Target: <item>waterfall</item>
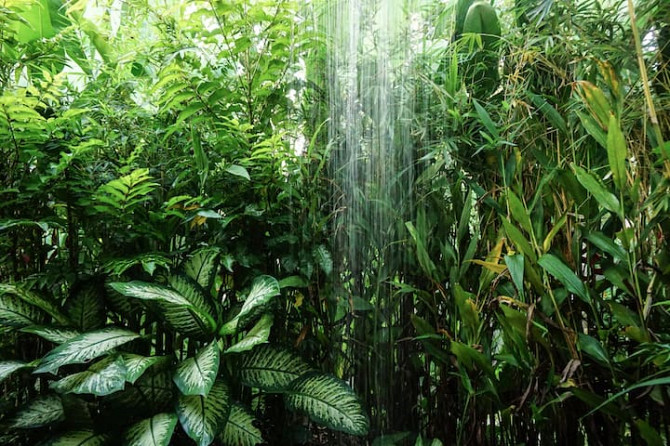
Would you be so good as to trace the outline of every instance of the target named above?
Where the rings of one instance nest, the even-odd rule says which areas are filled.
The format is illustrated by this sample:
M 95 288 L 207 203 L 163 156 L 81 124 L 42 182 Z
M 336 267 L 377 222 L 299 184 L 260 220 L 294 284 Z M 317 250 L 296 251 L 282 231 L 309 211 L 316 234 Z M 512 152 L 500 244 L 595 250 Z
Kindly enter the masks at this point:
M 415 54 L 424 37 L 417 31 L 420 26 L 419 2 L 415 0 L 339 0 L 326 2 L 323 28 L 328 44 L 327 79 L 329 103 L 329 140 L 332 147 L 331 171 L 334 181 L 335 206 L 334 245 L 337 277 L 335 287 L 337 297 L 348 302 L 347 326 L 349 342 L 345 348 L 353 361 L 353 383 L 361 394 L 365 395 L 382 432 L 394 428 L 391 421 L 406 414 L 407 408 L 389 406 L 402 400 L 392 393 L 402 391 L 403 385 L 398 372 L 398 350 L 395 342 L 400 338 L 407 315 L 394 292 L 393 283 L 402 281 L 406 259 L 406 236 L 404 223 L 412 218 L 414 203 L 413 188 L 417 155 L 412 131 L 415 114 L 414 72 Z

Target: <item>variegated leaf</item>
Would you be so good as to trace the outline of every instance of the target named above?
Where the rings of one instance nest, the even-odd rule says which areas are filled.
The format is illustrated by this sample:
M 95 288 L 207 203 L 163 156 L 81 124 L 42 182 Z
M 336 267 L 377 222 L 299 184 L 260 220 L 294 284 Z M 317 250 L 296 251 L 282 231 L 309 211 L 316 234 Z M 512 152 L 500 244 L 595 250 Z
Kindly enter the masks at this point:
M 9 360 L 5 361 L 0 361 L 0 383 L 14 372 L 21 369 L 26 368 L 31 366 L 29 364 L 22 361 Z
M 269 314 L 265 314 L 255 325 L 244 337 L 244 338 L 226 350 L 225 353 L 241 352 L 250 350 L 257 345 L 267 342 L 271 329 L 273 321 L 273 316 Z
M 220 330 L 220 334 L 232 334 L 244 327 L 245 324 L 255 317 L 262 313 L 270 302 L 272 298 L 280 293 L 280 289 L 278 281 L 270 276 L 265 275 L 256 278 L 239 314 L 233 319 L 226 323 Z
M 125 380 L 131 383 L 135 383 L 138 378 L 150 367 L 159 362 L 167 358 L 163 356 L 156 356 L 146 357 L 134 354 L 127 353 L 123 353 L 122 356 L 124 362 L 127 370 Z
M 311 419 L 332 429 L 355 435 L 366 435 L 369 428 L 369 421 L 358 399 L 351 389 L 342 381 L 333 376 L 315 373 L 305 375 L 297 379 L 290 384 L 285 402 L 289 408 L 307 414 Z
M 184 269 L 187 275 L 198 283 L 203 289 L 208 290 L 212 285 L 218 264 L 219 250 L 215 248 L 206 248 L 193 253 L 184 266 Z
M 38 325 L 44 318 L 43 313 L 35 307 L 29 304 L 23 300 L 17 297 L 7 294 L 0 296 L 0 326 L 18 327 L 19 328 L 31 325 Z
M 313 370 L 302 358 L 291 351 L 286 349 L 277 349 L 268 345 L 261 345 L 256 347 L 250 352 L 245 354 L 238 370 L 241 381 L 246 385 L 262 389 L 269 392 L 279 392 L 285 390 L 291 382 L 308 372 Z
M 122 329 L 114 327 L 110 327 L 80 335 L 60 345 L 47 354 L 41 361 L 38 369 L 33 373 L 44 373 L 56 371 L 63 365 L 77 363 L 83 363 L 91 359 L 99 357 L 114 348 L 138 338 L 138 334 Z
M 201 349 L 195 357 L 186 359 L 178 365 L 173 380 L 183 395 L 199 395 L 206 396 L 214 383 L 218 372 L 220 359 L 220 353 L 217 341 L 213 342 Z
M 10 427 L 20 429 L 28 429 L 37 428 L 63 421 L 65 417 L 62 403 L 60 397 L 53 395 L 45 395 L 37 398 L 29 402 L 21 408 L 10 423 Z
M 253 415 L 238 403 L 234 403 L 231 407 L 227 422 L 224 430 L 219 439 L 226 445 L 233 446 L 254 446 L 264 442 L 261 432 L 255 425 L 257 421 Z
M 177 422 L 177 416 L 172 413 L 161 413 L 137 423 L 130 427 L 126 433 L 124 445 L 129 446 L 168 446 Z
M 93 431 L 89 430 L 72 430 L 64 433 L 47 441 L 43 446 L 102 446 L 108 444 L 111 435 L 105 434 L 97 434 Z
M 73 329 L 65 328 L 61 328 L 50 326 L 29 326 L 21 329 L 20 331 L 27 333 L 34 334 L 56 344 L 61 344 L 80 335 L 81 333 Z
M 19 298 L 25 302 L 42 310 L 52 316 L 57 323 L 64 325 L 70 325 L 70 320 L 66 315 L 62 313 L 58 305 L 51 300 L 43 297 L 38 294 L 15 285 L 9 284 L 0 284 L 0 294 L 11 294 Z
M 60 380 L 50 384 L 50 388 L 60 393 L 91 394 L 98 396 L 104 396 L 122 390 L 125 386 L 127 370 L 123 360 L 120 356 L 106 358 L 91 366 L 88 370 L 70 375 Z
M 213 442 L 215 438 L 224 428 L 230 408 L 230 395 L 229 390 L 223 382 L 217 380 L 206 397 L 201 396 L 183 395 L 180 397 L 177 405 L 177 413 L 181 424 L 184 430 L 190 438 L 194 440 L 199 446 L 207 446 Z

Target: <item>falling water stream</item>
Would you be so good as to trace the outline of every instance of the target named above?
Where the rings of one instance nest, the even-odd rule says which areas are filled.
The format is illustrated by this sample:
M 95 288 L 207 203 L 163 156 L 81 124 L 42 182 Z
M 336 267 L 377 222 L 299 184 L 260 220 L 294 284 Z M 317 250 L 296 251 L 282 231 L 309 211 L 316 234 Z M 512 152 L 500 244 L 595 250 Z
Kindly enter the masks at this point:
M 407 414 L 407 407 L 391 407 L 403 403 L 396 393 L 403 392 L 402 375 L 398 374 L 399 354 L 395 344 L 402 336 L 402 309 L 397 300 L 393 283 L 401 281 L 406 259 L 406 236 L 404 222 L 412 219 L 414 203 L 413 191 L 416 155 L 412 131 L 416 105 L 412 78 L 416 51 L 424 37 L 417 31 L 420 27 L 419 0 L 339 0 L 327 3 L 324 28 L 328 40 L 329 140 L 332 145 L 332 171 L 336 185 L 335 256 L 339 282 L 335 286 L 340 298 L 348 300 L 352 311 L 348 321 L 348 354 L 355 361 L 353 383 L 359 392 L 367 397 L 373 416 L 382 432 L 397 429 L 392 420 Z

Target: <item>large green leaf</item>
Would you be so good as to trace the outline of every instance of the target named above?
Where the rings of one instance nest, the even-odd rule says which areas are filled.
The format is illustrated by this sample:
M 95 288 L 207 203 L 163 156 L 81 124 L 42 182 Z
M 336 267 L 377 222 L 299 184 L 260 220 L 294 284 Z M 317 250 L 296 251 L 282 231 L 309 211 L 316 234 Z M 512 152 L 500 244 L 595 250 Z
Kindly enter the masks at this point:
M 590 297 L 584 284 L 571 269 L 558 258 L 551 254 L 546 254 L 540 258 L 538 262 L 540 266 L 557 279 L 565 286 L 567 290 L 577 295 L 586 303 L 590 303 Z
M 61 344 L 80 335 L 81 333 L 73 329 L 50 326 L 29 326 L 21 329 L 20 331 L 22 332 L 34 334 L 56 344 Z
M 269 392 L 277 392 L 285 390 L 291 382 L 308 372 L 314 370 L 300 356 L 287 349 L 277 349 L 269 345 L 261 345 L 256 347 L 250 352 L 245 354 L 238 368 L 238 372 L 241 380 L 245 385 L 262 389 Z
M 332 376 L 314 373 L 305 375 L 297 379 L 290 384 L 286 398 L 286 404 L 292 410 L 303 412 L 315 421 L 332 429 L 355 435 L 366 435 L 369 428 L 369 421 L 358 399 L 351 389 L 342 381 Z
M 229 415 L 223 432 L 219 437 L 224 444 L 230 446 L 253 446 L 264 443 L 260 430 L 254 425 L 257 421 L 251 413 L 238 403 L 235 403 L 231 406 Z
M 129 428 L 125 435 L 125 441 L 124 445 L 129 446 L 168 446 L 177 422 L 177 415 L 170 413 L 161 413 L 147 419 L 140 421 Z
M 14 372 L 21 369 L 26 368 L 32 366 L 30 364 L 22 361 L 10 360 L 0 361 L 0 383 Z
M 38 325 L 44 318 L 44 316 L 38 309 L 19 298 L 5 294 L 0 297 L 0 326 L 17 327 L 19 328 L 31 325 Z
M 184 430 L 190 438 L 194 440 L 199 446 L 206 446 L 212 443 L 217 435 L 221 432 L 225 425 L 230 408 L 230 395 L 229 390 L 223 382 L 217 380 L 206 397 L 198 395 L 183 395 L 179 398 L 176 410 L 181 424 Z
M 73 430 L 64 433 L 45 442 L 43 446 L 102 446 L 108 444 L 111 435 L 105 434 L 97 434 L 93 431 L 89 430 Z
M 213 342 L 201 349 L 195 357 L 186 359 L 177 366 L 173 379 L 182 394 L 187 395 L 199 395 L 206 396 L 214 383 L 218 372 L 220 359 L 220 352 L 217 341 Z
M 241 340 L 226 350 L 225 353 L 241 352 L 250 350 L 257 345 L 267 342 L 273 323 L 273 316 L 270 314 L 266 314 L 256 323 L 252 329 L 247 332 Z
M 12 428 L 25 429 L 37 428 L 63 421 L 65 418 L 63 405 L 61 399 L 55 395 L 45 395 L 37 398 L 29 402 L 21 408 L 12 420 L 10 425 Z
M 82 363 L 100 356 L 117 347 L 138 338 L 139 335 L 130 331 L 114 327 L 111 327 L 91 332 L 85 333 L 62 344 L 51 351 L 41 360 L 39 368 L 33 373 L 44 373 L 57 371 L 59 367 L 69 364 L 78 363 Z
M 184 266 L 184 271 L 190 278 L 194 280 L 205 290 L 209 290 L 213 283 L 218 264 L 219 250 L 214 248 L 206 248 L 193 253 Z
M 98 396 L 108 395 L 124 389 L 126 379 L 127 369 L 121 356 L 116 355 L 108 357 L 92 365 L 88 370 L 70 375 L 58 381 L 53 382 L 49 385 L 52 389 L 60 393 L 91 394 Z
M 153 370 L 149 373 L 145 373 L 132 385 L 126 386 L 124 391 L 115 393 L 106 397 L 106 402 L 109 407 L 114 410 L 121 416 L 128 416 L 128 412 L 134 413 L 137 412 L 143 413 L 147 411 L 156 412 L 167 410 L 173 406 L 175 391 L 171 371 L 162 371 L 151 373 Z

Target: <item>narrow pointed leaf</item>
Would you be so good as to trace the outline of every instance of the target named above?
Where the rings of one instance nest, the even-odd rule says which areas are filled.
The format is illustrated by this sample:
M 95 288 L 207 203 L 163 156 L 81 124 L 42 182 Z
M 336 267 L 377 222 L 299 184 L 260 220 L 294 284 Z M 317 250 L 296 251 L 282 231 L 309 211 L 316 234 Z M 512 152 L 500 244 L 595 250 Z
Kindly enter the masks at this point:
M 259 320 L 249 332 L 245 334 L 244 338 L 226 350 L 225 353 L 241 352 L 250 350 L 257 345 L 267 342 L 273 323 L 273 316 L 269 314 L 266 314 Z
M 586 303 L 590 303 L 590 297 L 584 284 L 571 269 L 558 258 L 551 254 L 547 254 L 538 260 L 539 265 L 547 271 L 551 275 L 560 281 L 566 288 L 570 292 L 574 293 Z
M 126 433 L 125 438 L 125 446 L 168 446 L 177 422 L 177 415 L 170 413 L 161 413 L 137 423 L 130 427 Z
M 108 444 L 110 436 L 106 434 L 97 434 L 93 431 L 89 430 L 72 430 L 64 433 L 47 441 L 43 446 L 102 446 Z
M 510 211 L 513 217 L 521 227 L 529 234 L 533 234 L 532 226 L 529 214 L 524 205 L 522 201 L 510 190 L 508 190 L 507 195 L 507 199 Z
M 69 364 L 78 363 L 83 363 L 91 359 L 96 358 L 117 347 L 138 338 L 138 334 L 122 329 L 111 327 L 83 334 L 64 343 L 54 349 L 45 356 L 41 361 L 38 369 L 33 373 L 44 373 L 57 371 L 59 367 Z
M 219 369 L 220 355 L 218 344 L 214 341 L 200 350 L 195 357 L 187 359 L 180 363 L 177 368 L 173 380 L 183 395 L 199 395 L 206 396 L 214 383 Z
M 590 336 L 586 335 L 582 333 L 578 333 L 578 345 L 580 349 L 585 353 L 590 356 L 594 359 L 604 364 L 609 364 L 609 359 L 606 350 L 598 340 Z
M 626 184 L 627 179 L 626 172 L 627 147 L 625 138 L 621 130 L 618 120 L 614 114 L 611 114 L 609 119 L 607 141 L 607 151 L 608 159 L 614 182 L 614 183 L 619 190 L 623 190 Z
M 20 429 L 28 429 L 37 428 L 63 421 L 65 417 L 62 403 L 60 398 L 55 395 L 47 395 L 35 399 L 29 402 L 19 410 L 11 422 L 10 427 Z
M 355 435 L 366 435 L 369 428 L 369 421 L 358 399 L 351 389 L 342 381 L 330 375 L 318 374 L 308 374 L 291 382 L 285 400 L 289 409 L 302 412 L 308 415 L 311 419 L 332 429 Z
M 213 442 L 216 436 L 224 429 L 230 408 L 230 392 L 226 385 L 220 381 L 215 382 L 215 383 L 206 397 L 198 395 L 183 395 L 179 398 L 176 411 L 182 426 L 187 435 L 192 439 L 200 446 L 207 446 Z
M 253 446 L 264 443 L 260 430 L 254 425 L 257 421 L 253 415 L 248 410 L 238 403 L 234 403 L 231 408 L 225 428 L 223 432 L 220 436 L 220 440 L 226 445 L 237 446 Z
M 124 389 L 126 381 L 126 376 L 127 370 L 122 358 L 118 356 L 106 358 L 91 366 L 88 370 L 81 372 L 69 375 L 60 380 L 50 384 L 50 388 L 60 393 L 91 394 L 98 396 L 103 396 L 111 394 Z
M 620 203 L 617 197 L 606 189 L 591 173 L 586 171 L 580 167 L 573 164 L 573 168 L 575 172 L 575 175 L 580 184 L 606 209 L 619 215 L 621 214 Z
M 521 254 L 515 254 L 513 255 L 505 255 L 504 259 L 511 276 L 513 282 L 517 289 L 519 296 L 524 297 L 524 287 L 523 283 L 524 271 L 524 256 Z
M 279 392 L 285 390 L 291 382 L 308 372 L 314 370 L 302 358 L 291 351 L 286 349 L 278 349 L 268 345 L 259 345 L 250 352 L 245 354 L 244 358 L 239 366 L 238 371 L 241 380 L 246 386 L 255 387 L 270 392 Z

